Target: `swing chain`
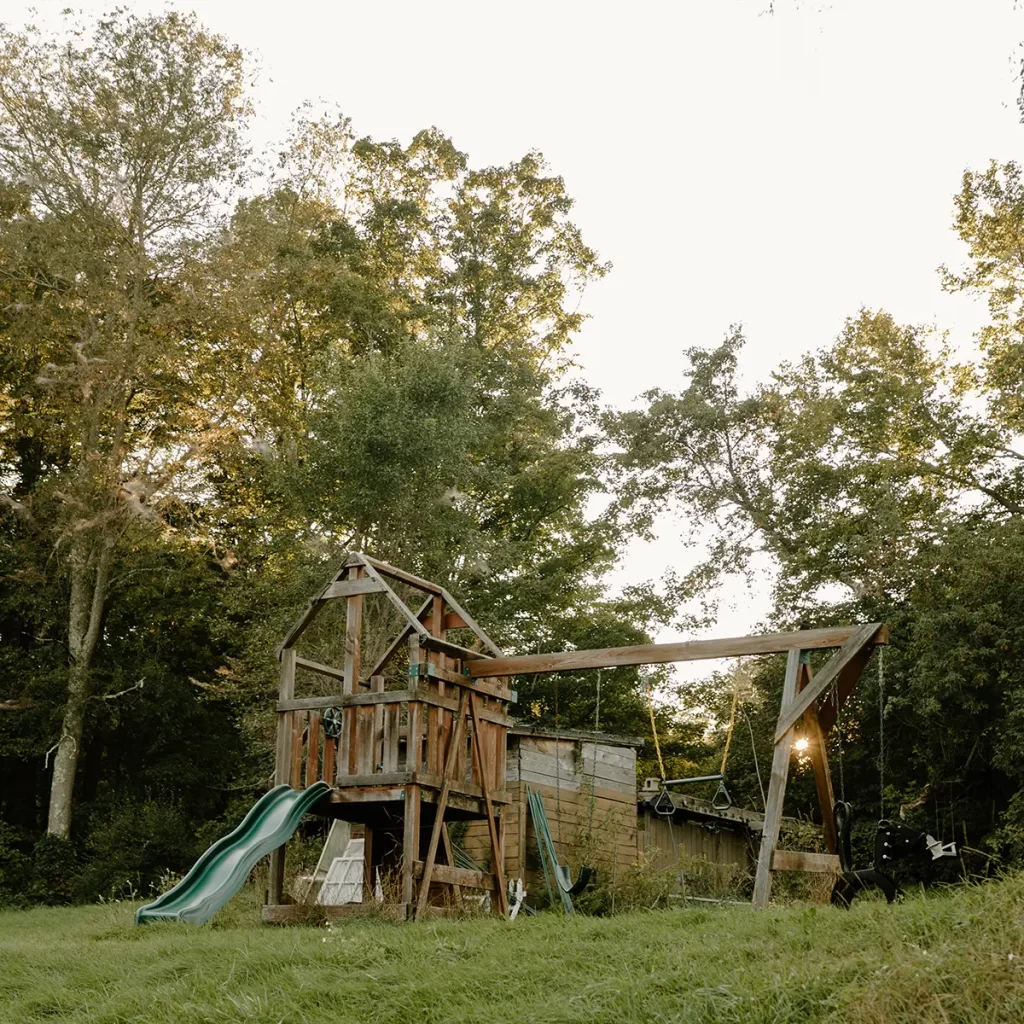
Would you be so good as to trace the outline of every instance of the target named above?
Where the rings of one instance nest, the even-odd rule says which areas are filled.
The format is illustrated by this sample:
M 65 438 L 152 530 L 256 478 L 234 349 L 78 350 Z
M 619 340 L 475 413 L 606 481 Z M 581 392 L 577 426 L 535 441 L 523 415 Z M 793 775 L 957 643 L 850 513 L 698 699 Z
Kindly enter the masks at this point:
M 846 804 L 843 751 L 842 732 L 839 716 L 840 712 L 838 686 L 837 680 L 832 681 L 832 699 L 835 709 L 835 716 L 834 727 L 835 731 L 839 766 L 840 786 L 840 797 L 842 802 Z
M 884 647 L 879 647 L 878 670 L 879 712 L 879 749 L 878 762 L 880 785 L 880 819 L 885 819 L 885 740 L 884 727 L 885 705 L 884 666 Z

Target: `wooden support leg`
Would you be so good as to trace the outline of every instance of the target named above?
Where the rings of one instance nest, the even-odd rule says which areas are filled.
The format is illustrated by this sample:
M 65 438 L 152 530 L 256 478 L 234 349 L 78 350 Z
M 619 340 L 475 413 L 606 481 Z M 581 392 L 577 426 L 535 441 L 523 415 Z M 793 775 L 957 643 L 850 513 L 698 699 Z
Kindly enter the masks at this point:
M 818 798 L 822 816 L 823 835 L 828 853 L 835 854 L 839 851 L 833 813 L 835 801 L 826 747 L 825 734 L 820 724 L 816 706 L 812 705 L 805 714 L 802 720 L 802 728 L 808 741 L 808 752 L 812 761 Z M 800 688 L 810 681 L 810 668 L 806 665 L 801 665 Z
M 473 740 L 480 767 L 480 782 L 483 793 L 492 853 L 492 864 L 498 888 L 496 894 L 499 911 L 504 918 L 508 916 L 508 906 L 503 864 L 503 851 L 491 798 L 488 778 L 491 768 L 490 762 L 482 750 L 480 721 L 477 710 L 477 695 L 471 693 L 468 698 L 473 724 Z
M 754 909 L 766 908 L 770 899 L 772 862 L 779 835 L 791 753 L 795 730 L 791 725 L 781 738 L 776 740 L 769 788 L 765 811 L 762 837 L 758 858 L 752 904 Z M 796 697 L 798 677 L 801 669 L 800 650 L 789 650 L 780 711 L 780 722 L 787 715 L 788 709 Z
M 275 765 L 275 785 L 288 783 L 293 759 L 293 732 L 291 718 L 288 713 L 278 713 Z M 282 846 L 271 852 L 269 876 L 269 904 L 274 905 L 281 905 L 284 895 L 285 857 L 285 847 Z M 297 656 L 295 648 L 286 648 L 281 652 L 279 693 L 282 700 L 288 700 L 294 697 Z
M 414 879 L 415 863 L 418 858 L 419 848 L 420 809 L 421 802 L 419 785 L 411 785 L 405 791 L 405 803 L 401 873 L 402 883 L 402 900 L 408 910 L 412 908 L 414 895 Z
M 374 903 L 374 885 L 375 881 L 373 867 L 373 830 L 368 826 L 364 826 L 364 866 L 363 870 L 364 892 L 364 903 Z
M 429 896 L 429 889 L 439 842 L 444 824 L 444 814 L 446 809 L 456 761 L 456 752 L 462 739 L 467 707 L 470 697 L 470 689 L 463 688 L 452 737 L 446 756 L 442 786 L 435 809 L 435 816 L 422 876 L 416 910 L 416 918 L 419 919 L 424 914 Z

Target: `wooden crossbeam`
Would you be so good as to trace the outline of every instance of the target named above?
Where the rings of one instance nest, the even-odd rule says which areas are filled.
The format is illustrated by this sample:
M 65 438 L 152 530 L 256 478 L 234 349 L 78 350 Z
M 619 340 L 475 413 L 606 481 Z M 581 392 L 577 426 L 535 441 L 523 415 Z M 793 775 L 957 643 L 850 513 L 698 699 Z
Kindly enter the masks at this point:
M 403 690 L 372 692 L 361 692 L 349 695 L 343 694 L 320 697 L 298 698 L 277 702 L 276 709 L 279 714 L 296 710 L 321 710 L 332 707 L 395 705 L 408 702 L 420 702 L 453 712 L 457 710 L 458 702 L 457 698 L 444 696 L 424 688 L 412 687 Z M 515 723 L 511 717 L 497 710 L 492 706 L 478 710 L 483 719 L 509 728 Z M 467 680 L 470 689 L 491 696 L 488 692 L 475 687 Z
M 819 707 L 818 713 L 819 723 L 826 736 L 834 726 L 838 718 L 838 714 L 855 687 L 874 651 L 874 645 L 868 644 L 841 669 L 837 677 L 834 694 L 827 694 Z
M 386 587 L 372 579 L 351 579 L 342 581 L 337 581 L 329 584 L 320 596 L 321 600 L 328 600 L 368 594 L 385 592 Z
M 439 864 L 434 864 L 432 875 L 434 881 L 463 887 L 495 891 L 498 885 L 496 877 L 493 873 L 460 868 Z M 417 861 L 414 866 L 415 877 L 422 878 L 425 872 L 425 861 Z
M 701 660 L 787 652 L 793 650 L 804 650 L 843 647 L 862 627 L 837 627 L 792 632 L 717 639 L 508 657 L 474 661 L 466 667 L 473 678 L 568 671 Z M 880 624 L 872 624 L 875 644 L 888 644 L 888 630 Z
M 305 670 L 321 674 L 339 680 L 345 680 L 344 670 L 328 665 L 300 657 L 297 657 L 295 661 L 296 667 Z
M 838 838 L 835 826 L 833 811 L 835 802 L 824 732 L 819 723 L 817 706 L 812 703 L 803 716 L 802 726 L 808 741 L 808 751 L 814 772 L 816 788 L 822 819 L 822 829 L 828 854 L 838 854 Z M 809 684 L 810 667 L 804 663 L 802 667 L 801 680 L 804 689 Z
M 784 871 L 822 873 L 838 873 L 840 869 L 840 860 L 836 854 L 785 850 L 776 850 L 773 857 L 772 866 L 772 871 Z
M 486 679 L 473 679 L 465 675 L 459 674 L 432 664 L 427 664 L 425 668 L 418 670 L 421 674 L 460 686 L 466 686 L 483 695 L 512 703 L 517 703 L 517 693 L 500 684 L 491 683 Z
M 775 735 L 775 741 L 777 745 L 794 725 L 817 700 L 832 683 L 845 665 L 849 664 L 864 647 L 875 642 L 876 635 L 884 628 L 880 622 L 858 627 L 840 649 L 815 675 L 807 686 L 789 702 L 784 701 Z
M 380 674 L 391 659 L 405 644 L 412 631 L 410 626 L 406 625 L 375 664 L 370 674 L 373 675 Z M 428 597 L 416 612 L 416 620 L 422 623 L 431 611 L 433 601 L 433 597 Z
M 423 639 L 423 646 L 429 650 L 433 650 L 464 661 L 473 661 L 481 659 L 490 659 L 490 655 L 450 642 L 440 637 L 430 636 Z

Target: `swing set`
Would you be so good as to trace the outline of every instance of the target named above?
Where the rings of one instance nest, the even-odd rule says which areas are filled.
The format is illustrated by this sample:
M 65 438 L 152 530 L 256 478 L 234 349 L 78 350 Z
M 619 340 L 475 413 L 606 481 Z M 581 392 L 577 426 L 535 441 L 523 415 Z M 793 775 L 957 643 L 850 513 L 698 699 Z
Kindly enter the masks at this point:
M 497 658 L 470 662 L 467 670 L 474 678 L 560 672 L 784 653 L 787 657 L 782 697 L 775 733 L 773 758 L 768 790 L 764 797 L 764 822 L 756 869 L 752 906 L 759 910 L 769 904 L 773 872 L 798 871 L 834 874 L 837 879 L 833 901 L 843 906 L 868 885 L 876 885 L 894 899 L 899 889 L 884 871 L 894 860 L 911 853 L 930 852 L 933 858 L 956 855 L 954 846 L 883 819 L 879 824 L 874 867 L 857 871 L 851 863 L 848 833 L 853 810 L 845 800 L 835 800 L 826 742 L 876 647 L 888 644 L 888 628 L 880 622 L 861 625 L 688 642 Z M 813 768 L 827 853 L 777 849 L 791 758 L 798 736 Z M 667 814 L 672 803 L 669 787 L 718 781 L 713 806 L 722 811 L 733 805 L 724 777 L 739 704 L 738 685 L 734 697 L 720 772 L 714 775 L 667 780 L 651 706 L 649 710 L 662 784 L 656 803 Z M 816 670 L 812 672 L 811 652 L 832 649 L 835 653 Z

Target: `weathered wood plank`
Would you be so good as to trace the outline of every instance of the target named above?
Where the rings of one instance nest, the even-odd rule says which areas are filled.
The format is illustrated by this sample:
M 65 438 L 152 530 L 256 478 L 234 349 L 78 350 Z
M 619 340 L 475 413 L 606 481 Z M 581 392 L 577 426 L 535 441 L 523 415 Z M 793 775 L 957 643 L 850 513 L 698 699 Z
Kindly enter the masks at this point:
M 481 724 L 477 712 L 478 695 L 469 692 L 469 707 L 473 723 L 473 734 L 478 758 L 481 764 L 480 781 L 483 792 L 492 852 L 492 866 L 498 882 L 496 896 L 500 914 L 504 917 L 509 913 L 505 886 L 501 844 L 489 785 L 485 751 L 482 749 L 480 730 Z
M 366 560 L 363 567 L 366 573 L 382 585 L 385 589 L 385 595 L 395 608 L 402 614 L 411 630 L 418 635 L 423 636 L 427 634 L 426 628 L 386 583 L 381 577 L 370 560 Z
M 423 771 L 423 703 L 419 701 L 410 701 L 408 705 L 408 726 L 406 747 L 407 753 L 407 769 L 416 772 Z M 411 653 L 410 657 L 415 656 Z
M 511 703 L 516 701 L 516 693 L 503 685 L 490 684 L 485 680 L 475 680 L 464 675 L 439 666 L 428 665 L 425 671 L 430 676 L 463 687 L 468 687 L 485 696 Z
M 423 637 L 422 643 L 425 648 L 443 653 L 451 657 L 466 661 L 472 661 L 491 658 L 491 655 L 455 644 L 440 637 L 432 636 Z
M 292 719 L 292 729 L 291 766 L 289 774 L 289 784 L 296 789 L 302 789 L 303 737 L 305 726 L 306 712 L 297 711 L 291 713 Z
M 817 705 L 811 704 L 801 720 L 804 733 L 808 741 L 808 751 L 814 772 L 816 788 L 822 819 L 822 829 L 827 851 L 831 854 L 838 853 L 838 837 L 836 832 L 833 812 L 835 801 L 824 733 L 819 723 Z M 810 667 L 802 664 L 801 687 L 805 687 L 810 680 Z
M 379 770 L 383 771 L 384 751 L 384 704 L 374 704 L 372 717 L 373 725 L 371 762 L 375 771 Z M 374 676 L 369 680 L 374 695 L 384 695 L 385 680 L 384 676 Z
M 405 792 L 403 828 L 403 843 L 401 867 L 402 902 L 411 907 L 414 899 L 414 865 L 419 858 L 421 804 L 419 786 L 412 785 Z
M 447 805 L 457 758 L 456 749 L 462 737 L 470 694 L 467 689 L 463 689 L 456 718 L 452 740 L 445 754 L 442 785 L 438 799 L 430 838 L 424 864 L 416 909 L 417 918 L 421 917 L 428 901 L 431 878 L 435 867 L 435 861 L 444 822 L 444 815 Z
M 494 891 L 498 885 L 494 874 L 486 872 L 458 868 L 436 863 L 432 870 L 432 880 L 436 882 L 455 885 L 470 888 Z M 418 861 L 415 866 L 415 877 L 422 880 L 425 870 L 425 861 Z M 423 900 L 423 890 L 425 886 L 421 884 L 420 902 Z
M 839 873 L 840 869 L 839 857 L 834 854 L 787 850 L 776 850 L 773 855 L 772 866 L 772 871 L 786 871 L 820 873 Z
M 330 583 L 321 595 L 321 600 L 329 600 L 367 594 L 384 592 L 386 588 L 375 580 L 350 578 L 351 579 Z
M 275 766 L 275 784 L 279 785 L 289 782 L 291 762 L 292 724 L 287 715 L 278 716 L 277 728 Z M 283 648 L 280 653 L 279 699 L 286 701 L 294 697 L 296 666 L 296 651 L 292 648 Z M 272 903 L 280 903 L 283 897 L 285 861 L 285 847 L 281 846 L 272 851 L 269 875 L 269 898 Z
M 775 735 L 775 742 L 778 743 L 781 739 L 817 700 L 837 677 L 840 671 L 866 646 L 876 643 L 875 637 L 884 627 L 879 622 L 858 627 L 840 649 L 814 676 L 807 686 L 789 702 L 783 704 Z
M 356 710 L 358 733 L 357 746 L 358 750 L 356 775 L 366 775 L 375 773 L 376 764 L 374 760 L 374 725 L 375 707 L 363 707 Z
M 323 742 L 324 744 L 322 779 L 333 786 L 335 783 L 335 761 L 337 749 L 337 738 L 331 738 L 324 734 Z
M 361 645 L 363 596 L 358 594 L 348 598 L 346 609 L 345 655 L 343 693 L 352 694 L 357 691 L 361 667 Z M 350 582 L 358 582 L 362 570 L 356 565 L 348 570 Z
M 296 667 L 308 671 L 328 676 L 328 677 L 343 681 L 345 677 L 344 670 L 308 659 L 296 657 Z
M 839 712 L 854 689 L 874 651 L 874 645 L 867 645 L 841 669 L 837 677 L 835 691 L 838 701 L 831 699 L 831 694 L 826 694 L 819 708 L 818 717 L 823 732 L 827 735 L 835 725 Z
M 322 697 L 300 698 L 278 702 L 275 709 L 280 713 L 296 710 L 322 710 L 329 707 L 345 707 L 384 704 L 385 705 L 405 703 L 412 700 L 436 706 L 453 712 L 457 709 L 458 701 L 457 697 L 442 696 L 423 687 L 414 687 L 404 690 L 335 695 Z M 507 727 L 511 725 L 514 719 L 490 707 L 480 709 L 480 716 L 485 720 Z
M 320 742 L 321 738 L 320 713 L 312 710 L 309 714 L 307 733 L 307 749 L 305 779 L 306 789 L 321 778 L 320 761 Z
M 362 553 L 361 561 L 368 568 L 372 568 L 389 577 L 403 581 L 418 589 L 429 593 L 443 596 L 443 587 L 375 558 Z
M 752 904 L 755 909 L 762 909 L 768 906 L 771 889 L 771 868 L 780 830 L 793 738 L 793 731 L 791 727 L 775 745 L 761 841 L 756 870 Z M 783 710 L 795 700 L 797 683 L 801 665 L 799 648 L 789 651 L 781 701 Z
M 842 647 L 860 627 L 836 627 L 831 628 L 730 638 L 635 646 L 476 660 L 467 665 L 470 677 L 477 678 L 625 666 L 690 661 L 786 652 L 792 650 Z M 888 643 L 888 629 L 881 625 L 874 639 L 875 645 Z

